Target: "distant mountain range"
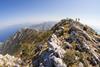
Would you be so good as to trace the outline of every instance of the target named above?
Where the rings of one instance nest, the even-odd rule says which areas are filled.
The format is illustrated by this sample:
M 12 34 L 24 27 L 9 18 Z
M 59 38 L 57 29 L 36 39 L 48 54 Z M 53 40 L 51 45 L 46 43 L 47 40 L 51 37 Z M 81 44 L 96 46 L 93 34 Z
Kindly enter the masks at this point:
M 38 24 L 29 24 L 31 23 L 27 24 L 23 24 L 13 25 L 1 30 L 0 31 L 0 42 L 4 42 L 6 40 L 20 29 L 23 28 L 28 27 L 34 29 L 43 29 L 43 26 L 46 30 L 48 27 L 51 27 L 57 22 L 51 21 L 47 22 L 45 22 Z
M 12 36 L 17 30 L 23 27 L 27 26 L 29 25 L 24 24 L 26 25 L 22 24 L 17 24 L 19 25 L 13 25 L 8 27 L 1 30 L 0 31 L 0 42 L 1 42 L 5 41 L 8 37 Z

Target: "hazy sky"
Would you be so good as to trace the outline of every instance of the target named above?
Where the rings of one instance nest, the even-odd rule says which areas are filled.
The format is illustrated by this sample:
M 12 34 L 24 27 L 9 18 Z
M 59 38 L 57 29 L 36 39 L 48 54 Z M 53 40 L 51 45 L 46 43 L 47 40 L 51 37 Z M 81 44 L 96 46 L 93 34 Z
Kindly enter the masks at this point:
M 4 28 L 10 25 L 12 25 L 26 23 L 30 22 L 31 23 L 39 22 L 48 21 L 52 21 L 59 20 L 63 18 L 69 17 L 73 18 L 77 18 L 77 17 L 81 19 L 82 22 L 91 26 L 95 27 L 100 30 L 100 22 L 99 24 L 100 18 L 100 0 L 0 0 L 0 29 Z

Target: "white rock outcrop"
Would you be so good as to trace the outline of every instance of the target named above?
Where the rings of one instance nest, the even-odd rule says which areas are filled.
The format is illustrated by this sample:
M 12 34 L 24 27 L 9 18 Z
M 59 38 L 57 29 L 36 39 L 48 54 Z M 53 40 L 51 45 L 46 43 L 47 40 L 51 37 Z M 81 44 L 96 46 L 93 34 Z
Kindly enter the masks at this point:
M 61 42 L 60 41 L 55 34 L 53 34 L 49 40 L 48 43 L 49 49 L 53 50 L 54 52 L 58 54 L 60 58 L 62 58 L 64 53 L 65 53 L 65 50 L 61 48 L 60 44 L 61 46 Z
M 61 45 L 61 42 L 60 41 L 54 33 L 49 40 L 48 43 L 49 49 L 53 50 L 55 54 L 56 52 L 58 55 L 58 57 L 54 56 L 56 55 L 51 55 L 51 57 L 48 57 L 53 60 L 55 67 L 67 67 L 65 63 L 63 62 L 62 58 L 64 57 L 65 51 L 66 50 L 62 49 L 60 45 Z
M 21 64 L 22 62 L 20 58 L 17 58 L 13 56 L 7 55 L 9 54 L 3 55 L 0 54 L 0 66 L 5 67 L 5 66 L 8 67 L 21 67 Z
M 52 60 L 54 61 L 54 65 L 57 67 L 67 67 L 66 64 L 65 65 L 61 58 L 57 58 L 56 56 L 52 56 Z

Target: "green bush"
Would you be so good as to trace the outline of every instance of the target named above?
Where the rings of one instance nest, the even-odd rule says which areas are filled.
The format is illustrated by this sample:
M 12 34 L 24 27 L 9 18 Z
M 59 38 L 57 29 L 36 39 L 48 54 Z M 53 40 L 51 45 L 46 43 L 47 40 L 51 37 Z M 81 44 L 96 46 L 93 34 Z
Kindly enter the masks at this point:
M 51 31 L 45 31 L 43 32 L 39 32 L 38 36 L 36 37 L 35 42 L 36 43 L 44 41 L 46 41 L 51 34 Z
M 64 62 L 69 66 L 76 62 L 75 59 L 75 51 L 73 50 L 67 50 L 67 51 L 64 56 Z

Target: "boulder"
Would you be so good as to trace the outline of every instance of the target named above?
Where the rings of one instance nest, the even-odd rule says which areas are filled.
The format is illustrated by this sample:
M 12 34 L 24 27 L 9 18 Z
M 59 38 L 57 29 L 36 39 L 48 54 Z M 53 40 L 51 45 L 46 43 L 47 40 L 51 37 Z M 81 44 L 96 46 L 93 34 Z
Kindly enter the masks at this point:
M 51 59 L 53 60 L 54 64 L 55 67 L 68 67 L 66 65 L 61 58 L 58 58 L 54 56 L 52 56 Z
M 78 67 L 84 67 L 84 65 L 81 61 L 78 65 Z

